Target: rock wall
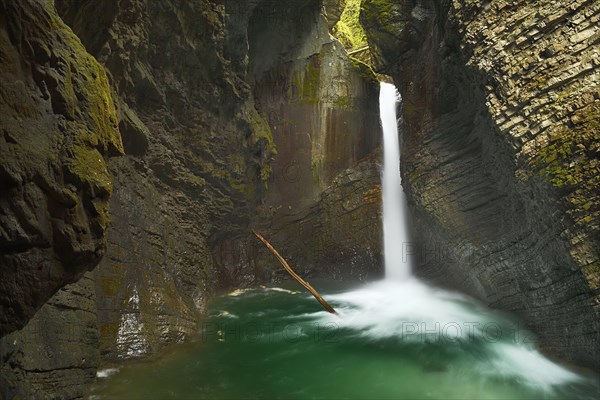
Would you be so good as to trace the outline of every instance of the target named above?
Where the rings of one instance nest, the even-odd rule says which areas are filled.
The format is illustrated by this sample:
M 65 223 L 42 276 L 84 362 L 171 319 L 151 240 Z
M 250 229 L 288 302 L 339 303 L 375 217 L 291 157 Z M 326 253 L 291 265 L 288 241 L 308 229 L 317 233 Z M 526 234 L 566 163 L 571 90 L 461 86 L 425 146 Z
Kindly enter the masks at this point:
M 582 0 L 537 2 L 515 1 L 403 1 L 363 0 L 361 14 L 377 70 L 392 76 L 403 97 L 404 141 L 402 151 L 402 176 L 414 220 L 414 237 L 419 247 L 418 275 L 467 291 L 493 307 L 518 313 L 538 336 L 544 349 L 552 355 L 593 368 L 600 368 L 600 333 L 599 188 L 600 111 L 598 29 L 600 3 Z
M 99 262 L 106 249 L 106 232 L 108 228 L 108 203 L 112 189 L 112 182 L 107 170 L 106 158 L 123 152 L 120 136 L 117 130 L 117 119 L 105 72 L 98 62 L 86 52 L 79 40 L 53 11 L 51 3 L 44 1 L 18 2 L 6 0 L 0 3 L 0 69 L 2 84 L 0 88 L 0 130 L 3 134 L 0 138 L 0 252 L 0 336 L 23 327 L 28 320 L 59 288 L 78 279 Z
M 266 236 L 302 276 L 356 280 L 380 276 L 382 271 L 380 193 L 379 177 L 380 173 L 379 150 L 381 136 L 378 107 L 379 86 L 371 69 L 360 61 L 348 57 L 342 44 L 329 34 L 328 27 L 334 25 L 315 9 L 308 12 L 297 13 L 291 18 L 304 27 L 311 27 L 306 33 L 307 39 L 299 42 L 274 63 L 268 63 L 271 58 L 263 49 L 266 38 L 275 37 L 289 18 L 276 17 L 274 24 L 251 23 L 249 49 L 251 62 L 255 83 L 255 104 L 270 126 L 277 152 L 271 164 L 272 171 L 265 194 L 252 225 Z M 262 280 L 278 280 L 287 278 L 286 272 L 273 265 L 275 259 L 256 238 L 245 235 L 237 240 L 235 232 L 229 232 L 223 241 L 216 244 L 214 251 L 225 280 L 230 283 L 236 277 L 243 277 L 246 284 Z M 260 19 L 272 12 L 280 16 L 285 14 L 268 1 L 255 10 L 255 18 Z M 286 39 L 288 45 L 295 41 Z
M 94 272 L 88 272 L 77 282 L 66 286 L 54 295 L 35 315 L 22 330 L 3 337 L 0 342 L 0 399 L 26 398 L 81 398 L 85 395 L 86 389 L 94 381 L 100 360 L 99 339 L 96 299 L 94 288 Z
M 109 234 L 109 248 L 106 256 L 98 267 L 96 283 L 101 350 L 104 361 L 138 357 L 154 353 L 169 343 L 181 341 L 196 332 L 198 320 L 210 295 L 217 288 L 217 277 L 209 247 L 210 237 L 226 230 L 245 232 L 264 186 L 262 180 L 268 178 L 268 162 L 274 149 L 269 129 L 255 109 L 246 76 L 247 68 L 242 51 L 245 42 L 233 43 L 232 38 L 243 25 L 229 27 L 224 5 L 208 2 L 134 2 L 130 4 L 102 3 L 102 15 L 113 16 L 91 30 L 88 23 L 97 12 L 98 2 L 91 1 L 80 3 L 58 3 L 59 12 L 88 46 L 97 49 L 95 55 L 111 74 L 114 90 L 118 100 L 126 157 L 111 164 L 116 183 L 110 210 L 113 220 Z M 236 9 L 235 19 L 251 11 L 252 5 L 246 10 Z M 100 39 L 98 31 L 105 33 Z
M 5 397 L 46 395 L 70 399 L 85 396 L 86 385 L 92 381 L 99 365 L 155 354 L 168 344 L 182 341 L 196 333 L 208 299 L 217 291 L 284 278 L 277 263 L 250 235 L 250 226 L 262 229 L 284 253 L 310 275 L 364 278 L 380 272 L 379 173 L 378 148 L 380 135 L 377 111 L 377 84 L 369 68 L 348 58 L 341 45 L 330 36 L 326 27 L 335 25 L 335 4 L 327 2 L 328 18 L 323 17 L 320 0 L 272 1 L 145 1 L 111 2 L 58 0 L 43 2 L 46 17 L 60 24 L 85 54 L 71 56 L 103 65 L 111 85 L 104 83 L 105 99 L 111 106 L 111 134 L 123 141 L 99 150 L 107 155 L 124 153 L 122 157 L 100 160 L 102 175 L 92 175 L 112 183 L 111 197 L 100 191 L 104 214 L 110 214 L 110 227 L 97 241 L 109 244 L 99 265 L 82 280 L 58 291 L 22 330 L 0 339 L 1 375 Z M 32 0 L 24 2 L 7 2 L 8 7 L 36 7 L 42 3 Z M 7 24 L 21 22 L 18 14 L 8 13 Z M 55 29 L 41 24 L 40 30 L 53 37 Z M 333 266 L 337 253 L 342 251 L 344 264 Z M 89 194 L 82 187 L 83 199 L 99 194 L 97 189 Z M 298 224 L 304 227 L 301 235 L 293 235 Z M 6 294 L 21 287 L 7 284 Z M 39 326 L 52 328 L 40 336 Z M 17 140 L 8 132 L 4 140 Z
M 100 363 L 144 356 L 158 351 L 167 344 L 181 341 L 197 332 L 197 324 L 209 297 L 217 287 L 215 268 L 208 244 L 208 239 L 222 229 L 247 231 L 252 209 L 257 205 L 268 174 L 268 162 L 274 149 L 268 126 L 257 113 L 245 75 L 244 64 L 233 65 L 224 54 L 228 39 L 223 5 L 203 1 L 194 3 L 148 2 L 69 2 L 45 3 L 46 16 L 64 29 L 83 52 L 80 62 L 93 62 L 104 78 L 105 100 L 112 108 L 112 129 L 117 138 L 123 137 L 125 157 L 108 161 L 108 169 L 101 159 L 84 170 L 100 183 L 115 184 L 108 211 L 108 188 L 91 186 L 89 198 L 96 194 L 106 201 L 102 216 L 111 218 L 106 254 L 80 295 L 94 300 L 93 313 L 87 319 L 65 311 L 79 307 L 92 312 L 67 295 L 69 287 L 59 291 L 38 313 L 25 329 L 2 340 L 2 375 L 8 383 L 7 390 L 31 396 L 49 393 L 61 398 L 81 397 Z M 83 331 L 91 318 L 96 326 L 94 336 L 64 340 L 55 332 Z M 60 314 L 52 324 L 56 327 L 39 342 L 28 331 Z M 86 51 L 57 13 L 61 15 L 89 50 L 104 66 L 111 79 L 112 90 L 108 87 L 104 70 Z M 40 30 L 50 37 L 56 34 L 54 26 L 41 25 Z M 6 288 L 9 295 L 26 287 L 15 284 Z M 86 362 L 57 356 L 72 353 Z M 104 251 L 103 247 L 93 254 L 96 264 Z M 56 254 L 68 258 L 69 253 L 61 248 Z M 36 1 L 22 5 L 36 9 Z M 106 234 L 102 231 L 102 244 L 106 247 Z M 72 118 L 79 122 L 84 116 L 77 114 Z M 8 13 L 18 22 L 18 14 Z M 23 218 L 36 219 L 23 212 Z

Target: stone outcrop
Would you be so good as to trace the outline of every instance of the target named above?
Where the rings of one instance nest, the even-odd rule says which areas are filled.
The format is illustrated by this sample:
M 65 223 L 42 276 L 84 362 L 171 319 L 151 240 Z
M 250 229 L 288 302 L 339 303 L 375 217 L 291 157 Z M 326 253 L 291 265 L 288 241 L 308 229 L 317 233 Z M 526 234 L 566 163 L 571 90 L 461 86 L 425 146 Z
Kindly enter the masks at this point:
M 420 247 L 417 273 L 426 278 L 467 291 L 493 307 L 518 313 L 538 336 L 544 349 L 549 353 L 580 365 L 600 368 L 600 288 L 599 165 L 600 55 L 598 50 L 600 3 L 584 0 L 537 2 L 515 1 L 405 1 L 363 0 L 361 14 L 377 71 L 391 75 L 403 98 L 404 141 L 402 151 L 402 175 L 413 217 L 415 240 Z
M 0 2 L 0 114 L 0 183 L 2 187 L 0 194 L 0 336 L 23 327 L 38 309 L 61 287 L 76 280 L 99 262 L 105 252 L 108 223 L 108 204 L 113 185 L 106 163 L 108 156 L 123 154 L 121 139 L 117 127 L 117 119 L 105 70 L 85 49 L 79 40 L 55 13 L 50 1 L 6 1 Z

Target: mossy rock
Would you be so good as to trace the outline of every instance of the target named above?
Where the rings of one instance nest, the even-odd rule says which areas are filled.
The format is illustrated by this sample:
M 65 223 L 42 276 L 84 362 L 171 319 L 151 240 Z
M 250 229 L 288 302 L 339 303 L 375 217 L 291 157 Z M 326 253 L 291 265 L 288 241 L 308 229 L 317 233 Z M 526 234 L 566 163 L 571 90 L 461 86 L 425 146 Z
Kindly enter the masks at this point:
M 80 130 L 76 138 L 76 143 L 89 145 L 97 148 L 104 153 L 120 154 L 124 153 L 120 135 L 117 126 L 117 117 L 106 72 L 101 64 L 87 52 L 80 40 L 62 20 L 56 13 L 48 13 L 50 31 L 59 32 L 60 39 L 64 42 L 68 51 L 61 55 L 67 63 L 67 73 L 64 77 L 65 83 L 62 93 L 67 104 L 77 105 L 80 110 L 79 115 L 74 115 L 79 119 L 86 122 L 87 130 Z
M 246 119 L 250 126 L 252 134 L 252 143 L 261 151 L 259 151 L 263 158 L 260 161 L 260 176 L 261 180 L 266 187 L 272 172 L 270 164 L 271 159 L 277 152 L 270 126 L 263 116 L 259 114 L 255 107 L 250 105 L 247 109 L 246 115 Z M 240 188 L 238 189 L 243 192 L 248 197 L 252 197 L 254 194 L 254 188 Z
M 78 184 L 93 192 L 93 196 L 109 195 L 112 191 L 112 182 L 103 158 L 97 149 L 77 145 L 73 147 L 73 156 L 68 159 L 66 164 L 68 171 Z
M 359 21 L 361 0 L 348 0 L 339 20 L 333 29 L 333 33 L 348 50 L 358 49 L 359 48 L 367 45 L 367 38 L 363 28 Z
M 531 169 L 530 175 L 537 174 L 541 176 L 557 188 L 565 192 L 568 200 L 574 208 L 574 215 L 578 223 L 585 224 L 593 222 L 595 218 L 600 217 L 600 104 L 595 102 L 575 112 L 571 118 L 570 125 L 561 125 L 552 131 L 549 144 L 538 152 L 530 162 Z
M 360 20 L 363 26 L 373 29 L 380 33 L 386 34 L 399 38 L 402 34 L 404 24 L 401 19 L 402 2 L 391 0 L 362 0 L 360 10 Z
M 376 75 L 372 68 L 367 64 L 353 57 L 349 57 L 352 64 L 356 71 L 358 71 L 359 76 L 371 84 L 378 85 L 378 80 Z
M 378 71 L 383 71 L 389 69 L 406 47 L 406 34 L 405 30 L 406 22 L 403 18 L 403 7 L 405 2 L 401 2 L 390 0 L 363 0 L 361 4 L 360 13 L 360 21 L 367 36 L 372 63 Z

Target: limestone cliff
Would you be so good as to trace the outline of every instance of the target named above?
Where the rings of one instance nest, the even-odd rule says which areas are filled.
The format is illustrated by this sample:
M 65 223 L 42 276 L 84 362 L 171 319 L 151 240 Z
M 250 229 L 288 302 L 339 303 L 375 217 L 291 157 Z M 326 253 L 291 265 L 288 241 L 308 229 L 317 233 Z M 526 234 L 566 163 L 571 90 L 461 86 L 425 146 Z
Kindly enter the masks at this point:
M 377 70 L 392 76 L 403 97 L 403 122 L 402 175 L 414 220 L 415 240 L 420 246 L 417 273 L 429 279 L 465 290 L 496 308 L 517 312 L 536 333 L 547 352 L 582 365 L 600 368 L 600 260 L 600 209 L 599 152 L 600 148 L 599 25 L 600 3 L 582 0 L 558 1 L 405 1 L 363 0 L 361 14 Z
M 300 269 L 313 275 L 363 278 L 380 272 L 380 239 L 377 84 L 369 67 L 348 58 L 341 44 L 332 38 L 327 29 L 334 25 L 341 12 L 335 3 L 312 0 L 192 1 L 156 1 L 100 2 L 93 0 L 44 2 L 7 0 L 4 26 L 25 26 L 22 16 L 11 9 L 34 9 L 43 3 L 45 12 L 29 21 L 47 35 L 40 44 L 71 53 L 72 62 L 91 63 L 98 68 L 110 125 L 97 132 L 115 140 L 80 143 L 107 155 L 126 153 L 122 157 L 98 160 L 101 182 L 111 182 L 111 195 L 81 181 L 71 183 L 84 204 L 75 216 L 87 215 L 91 232 L 99 218 L 90 205 L 104 206 L 102 216 L 111 218 L 109 228 L 97 234 L 96 264 L 107 246 L 101 263 L 83 279 L 58 291 L 23 329 L 0 339 L 0 386 L 5 397 L 45 395 L 71 399 L 83 396 L 100 364 L 147 356 L 195 334 L 208 300 L 216 291 L 283 278 L 276 262 L 248 233 L 251 225 L 264 231 Z M 93 261 L 82 260 L 76 274 L 53 285 L 40 279 L 48 293 L 36 308 L 61 286 L 78 278 Z M 80 125 L 87 122 L 86 99 L 77 97 L 82 112 L 70 117 Z M 66 34 L 79 46 L 74 50 L 50 39 Z M 68 77 L 85 73 L 85 66 L 72 66 Z M 20 139 L 9 132 L 3 135 L 9 147 Z M 52 100 L 35 115 L 47 119 Z M 17 283 L 5 286 L 6 295 L 21 289 Z M 64 33 L 45 25 L 46 18 L 59 25 Z M 334 256 L 340 252 L 342 263 L 334 266 Z M 44 61 L 30 60 L 33 70 Z M 12 304 L 27 303 L 27 295 Z M 84 238 L 85 224 L 77 232 Z M 301 234 L 292 237 L 299 224 Z M 36 220 L 19 214 L 23 221 Z

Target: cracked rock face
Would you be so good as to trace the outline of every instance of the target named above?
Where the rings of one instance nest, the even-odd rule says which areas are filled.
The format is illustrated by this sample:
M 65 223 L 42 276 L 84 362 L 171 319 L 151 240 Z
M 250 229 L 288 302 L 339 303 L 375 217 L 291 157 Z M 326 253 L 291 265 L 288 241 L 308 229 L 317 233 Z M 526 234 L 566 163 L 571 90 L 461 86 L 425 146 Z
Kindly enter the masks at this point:
M 543 3 L 490 1 L 398 2 L 363 0 L 362 20 L 379 70 L 392 75 L 403 99 L 404 136 L 402 175 L 414 221 L 414 238 L 420 246 L 417 273 L 431 280 L 465 290 L 494 307 L 520 314 L 539 339 L 548 353 L 584 366 L 600 368 L 599 281 L 600 277 L 599 178 L 599 119 L 600 101 L 597 46 L 599 3 L 586 1 L 548 2 Z
M 77 282 L 66 286 L 50 299 L 29 322 L 25 328 L 2 338 L 0 342 L 0 396 L 6 399 L 35 397 L 42 394 L 48 398 L 84 398 L 87 386 L 94 381 L 100 360 L 99 337 L 96 310 L 93 272 L 88 272 Z

